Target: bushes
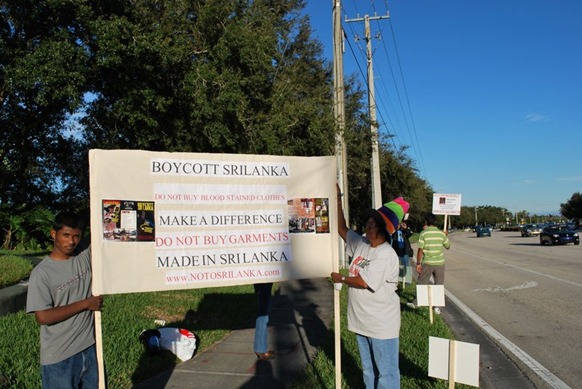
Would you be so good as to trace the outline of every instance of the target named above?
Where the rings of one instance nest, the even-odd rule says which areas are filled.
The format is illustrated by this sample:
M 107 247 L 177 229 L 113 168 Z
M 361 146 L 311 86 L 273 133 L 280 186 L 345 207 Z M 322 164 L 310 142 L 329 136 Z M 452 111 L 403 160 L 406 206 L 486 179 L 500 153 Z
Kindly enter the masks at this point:
M 47 249 L 52 243 L 50 236 L 50 231 L 54 217 L 54 214 L 48 209 L 41 207 L 26 208 L 24 207 L 11 207 L 5 206 L 0 208 L 0 231 L 2 242 L 0 248 L 4 250 L 35 250 L 35 251 Z
M 29 276 L 33 267 L 30 261 L 15 255 L 0 255 L 0 288 L 2 288 L 16 284 Z

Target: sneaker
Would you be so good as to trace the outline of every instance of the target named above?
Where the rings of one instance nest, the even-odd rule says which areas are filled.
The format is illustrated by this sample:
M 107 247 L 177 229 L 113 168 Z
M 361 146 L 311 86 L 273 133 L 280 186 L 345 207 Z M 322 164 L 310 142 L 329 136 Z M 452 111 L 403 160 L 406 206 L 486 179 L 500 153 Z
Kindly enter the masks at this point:
M 435 306 L 434 311 L 437 315 L 440 315 L 441 313 L 441 309 L 437 307 L 436 308 Z
M 410 302 L 409 301 L 406 305 L 410 308 L 412 309 L 416 309 L 417 307 L 414 303 Z

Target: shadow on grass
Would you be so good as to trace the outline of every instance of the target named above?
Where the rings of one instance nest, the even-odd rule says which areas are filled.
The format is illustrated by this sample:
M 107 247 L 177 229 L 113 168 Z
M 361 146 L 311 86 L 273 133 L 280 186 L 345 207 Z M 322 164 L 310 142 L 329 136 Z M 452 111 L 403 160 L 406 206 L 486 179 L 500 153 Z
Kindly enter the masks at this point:
M 204 343 L 205 339 L 199 337 L 197 333 L 207 330 L 219 330 L 230 331 L 247 328 L 254 327 L 254 317 L 256 309 L 256 296 L 252 293 L 227 294 L 223 293 L 209 293 L 204 295 L 196 310 L 189 309 L 182 320 L 165 323 L 164 327 L 182 328 L 192 331 L 196 336 L 196 350 L 195 355 Z M 177 357 L 172 352 L 165 350 L 153 353 L 149 353 L 144 349 L 137 367 L 133 373 L 131 380 L 135 388 L 155 388 L 164 387 L 176 366 Z M 155 382 L 149 381 L 155 376 Z
M 254 375 L 241 387 L 246 388 L 286 388 L 305 368 L 306 363 L 310 363 L 315 349 L 322 346 L 329 333 L 329 329 L 319 316 L 321 312 L 333 312 L 333 294 L 331 284 L 317 280 L 296 280 L 280 283 L 273 295 L 269 317 L 269 333 L 270 341 L 277 353 L 276 359 L 268 361 L 255 361 L 254 366 Z M 205 295 L 196 310 L 189 310 L 182 320 L 165 324 L 169 327 L 178 327 L 191 329 L 195 332 L 218 329 L 228 331 L 253 328 L 257 305 L 256 297 L 253 293 L 243 294 L 230 294 L 210 293 Z M 175 358 L 171 353 L 167 352 L 150 355 L 144 351 L 139 364 L 132 377 L 132 383 L 141 382 L 135 388 L 158 388 L 167 386 L 175 364 Z M 252 335 L 249 346 L 249 354 L 252 349 Z M 145 378 L 153 376 L 154 368 L 158 375 L 153 378 Z M 326 385 L 316 385 L 313 387 L 326 387 Z M 163 371 L 157 366 L 164 366 Z M 203 337 L 200 342 L 206 342 Z

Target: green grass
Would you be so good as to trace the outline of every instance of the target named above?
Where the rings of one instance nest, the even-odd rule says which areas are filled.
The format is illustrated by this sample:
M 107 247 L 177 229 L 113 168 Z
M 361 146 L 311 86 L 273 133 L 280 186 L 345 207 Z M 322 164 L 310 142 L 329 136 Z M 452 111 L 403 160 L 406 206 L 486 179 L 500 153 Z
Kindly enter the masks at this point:
M 103 346 L 108 389 L 124 389 L 177 365 L 180 361 L 171 352 L 164 352 L 154 355 L 148 355 L 137 339 L 143 329 L 155 328 L 154 319 L 166 320 L 166 326 L 179 327 L 193 330 L 201 340 L 196 353 L 201 352 L 222 339 L 232 330 L 252 326 L 256 305 L 252 285 L 149 293 L 122 294 L 106 296 L 102 320 Z M 427 307 L 411 311 L 404 303 L 413 299 L 416 286 L 409 286 L 401 292 L 402 308 L 402 320 L 400 340 L 401 388 L 447 388 L 445 381 L 428 378 L 428 336 L 453 339 L 452 334 L 440 316 L 434 316 L 434 324 L 430 324 Z M 33 389 L 40 387 L 39 358 L 39 329 L 32 315 L 20 311 L 0 318 L 0 374 L 8 380 L 4 385 L 0 382 L 0 389 L 18 387 Z M 334 351 L 334 328 L 328 332 L 325 346 L 319 349 L 312 363 L 295 380 L 293 388 L 335 388 Z M 359 355 L 354 333 L 347 330 L 347 288 L 343 288 L 341 294 L 342 387 L 353 389 L 363 388 Z M 456 384 L 457 389 L 469 387 Z
M 32 265 L 30 261 L 21 257 L 14 255 L 0 255 L 0 288 L 2 288 L 16 284 L 29 276 L 32 269 Z
M 166 326 L 192 329 L 201 340 L 197 352 L 201 352 L 226 336 L 230 331 L 252 325 L 256 307 L 256 300 L 252 285 L 149 293 L 124 294 L 105 296 L 102 316 L 103 350 L 109 389 L 125 389 L 176 365 L 181 361 L 168 351 L 153 355 L 147 354 L 138 339 L 142 330 L 156 327 L 154 320 L 159 319 L 166 320 Z M 0 373 L 8 382 L 3 386 L 0 382 L 0 388 L 23 388 L 32 389 L 40 387 L 39 357 L 39 328 L 32 315 L 27 315 L 23 310 L 0 318 Z

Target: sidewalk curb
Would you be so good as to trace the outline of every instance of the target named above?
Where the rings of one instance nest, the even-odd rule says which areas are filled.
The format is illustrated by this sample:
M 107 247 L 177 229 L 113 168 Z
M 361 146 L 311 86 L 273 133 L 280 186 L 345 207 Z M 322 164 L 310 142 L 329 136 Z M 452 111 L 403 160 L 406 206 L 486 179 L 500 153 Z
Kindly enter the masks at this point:
M 0 289 L 0 316 L 4 316 L 10 314 L 15 313 L 22 309 L 25 309 L 27 296 L 28 282 L 21 282 L 21 283 L 4 288 Z
M 441 310 L 443 319 L 455 336 L 456 340 L 480 345 L 479 346 L 480 352 L 479 387 L 483 389 L 512 389 L 517 388 L 524 389 L 545 388 L 540 383 L 532 381 L 526 372 L 520 368 L 508 354 L 475 323 L 446 295 L 446 303 L 445 308 Z

